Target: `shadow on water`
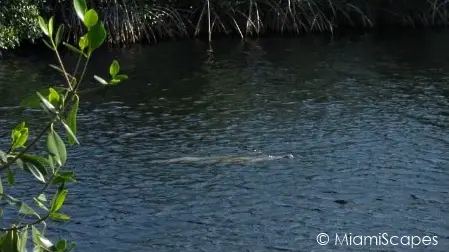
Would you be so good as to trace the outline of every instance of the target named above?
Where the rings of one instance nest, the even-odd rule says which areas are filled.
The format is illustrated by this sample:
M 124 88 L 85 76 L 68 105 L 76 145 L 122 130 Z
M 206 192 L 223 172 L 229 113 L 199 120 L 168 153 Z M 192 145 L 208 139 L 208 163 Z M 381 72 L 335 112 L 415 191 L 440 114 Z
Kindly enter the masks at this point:
M 449 112 L 449 59 L 445 49 L 449 41 L 449 36 L 436 32 L 399 34 L 371 34 L 341 38 L 331 41 L 324 37 L 248 40 L 243 43 L 229 39 L 214 41 L 214 54 L 207 54 L 207 44 L 196 41 L 164 43 L 152 47 L 138 46 L 126 49 L 106 49 L 93 59 L 91 73 L 107 74 L 106 69 L 98 69 L 116 58 L 120 59 L 123 70 L 131 76 L 128 82 L 107 92 L 105 96 L 94 95 L 85 98 L 79 121 L 81 145 L 73 150 L 69 164 L 78 172 L 80 180 L 73 187 L 66 210 L 74 217 L 72 222 L 52 226 L 51 233 L 76 240 L 81 251 L 359 251 L 360 247 L 320 246 L 315 241 L 319 232 L 375 235 L 384 232 L 394 235 L 438 236 L 439 245 L 425 247 L 426 251 L 444 251 L 448 246 L 449 227 L 444 220 L 448 215 L 449 157 Z M 35 126 L 39 123 L 37 113 L 24 112 L 15 106 L 22 94 L 59 78 L 46 69 L 50 56 L 41 61 L 32 56 L 11 58 L 0 62 L 0 125 L 5 129 L 11 128 L 22 116 L 30 119 Z M 247 164 L 153 164 L 152 160 L 190 156 L 194 157 L 228 155 L 281 154 L 292 153 L 298 158 Z M 410 251 L 408 246 L 387 246 L 388 251 Z M 362 251 L 378 251 L 380 246 L 365 246 Z

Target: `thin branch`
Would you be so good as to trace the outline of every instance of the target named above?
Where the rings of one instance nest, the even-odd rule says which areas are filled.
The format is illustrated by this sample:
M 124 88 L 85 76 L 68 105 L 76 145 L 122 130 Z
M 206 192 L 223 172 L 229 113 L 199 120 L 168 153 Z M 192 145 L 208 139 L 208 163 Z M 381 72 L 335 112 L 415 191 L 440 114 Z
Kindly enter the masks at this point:
M 79 65 L 81 61 L 82 57 L 82 54 L 80 54 L 77 61 L 75 69 L 72 75 L 72 76 L 76 77 L 77 72 L 78 74 Z
M 77 83 L 76 83 L 74 88 L 72 89 L 76 91 L 79 87 L 80 83 L 81 84 L 86 72 L 87 68 L 87 66 L 89 63 L 90 56 L 89 56 L 86 61 L 84 66 L 83 71 L 78 82 L 77 80 Z
M 103 86 L 99 86 L 92 88 L 86 89 L 78 91 L 77 94 L 82 95 L 91 94 L 99 91 L 106 90 L 109 88 L 109 85 L 101 85 Z
M 57 58 L 62 70 L 63 70 L 64 74 L 64 75 L 69 86 L 69 89 L 73 89 L 71 83 L 71 81 L 69 79 L 68 72 L 66 70 L 62 60 L 55 44 L 54 43 L 53 39 L 51 39 L 52 42 L 55 50 L 54 50 L 56 54 Z
M 14 230 L 19 230 L 31 225 L 35 225 L 40 223 L 48 219 L 49 215 L 50 214 L 48 214 L 43 217 L 31 223 L 24 224 L 22 225 L 9 228 L 0 228 L 0 231 L 5 232 L 11 231 Z

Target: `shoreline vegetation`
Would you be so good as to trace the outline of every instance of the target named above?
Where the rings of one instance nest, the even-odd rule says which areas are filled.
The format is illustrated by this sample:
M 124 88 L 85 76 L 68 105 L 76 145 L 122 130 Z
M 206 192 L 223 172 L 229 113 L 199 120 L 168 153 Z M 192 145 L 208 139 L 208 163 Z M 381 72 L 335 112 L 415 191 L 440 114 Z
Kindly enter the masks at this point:
M 99 12 L 99 16 L 105 21 L 105 27 L 108 32 L 107 42 L 113 44 L 153 43 L 159 40 L 205 36 L 211 41 L 215 35 L 235 36 L 243 38 L 271 34 L 294 35 L 310 33 L 333 33 L 349 28 L 366 30 L 385 27 L 440 27 L 449 25 L 449 1 L 437 0 L 405 0 L 399 1 L 385 0 L 226 0 L 91 0 L 89 4 Z M 0 49 L 11 49 L 29 41 L 34 41 L 40 37 L 37 15 L 54 15 L 56 21 L 68 24 L 66 39 L 76 42 L 84 32 L 82 24 L 71 10 L 71 1 L 53 0 L 11 0 L 0 2 Z

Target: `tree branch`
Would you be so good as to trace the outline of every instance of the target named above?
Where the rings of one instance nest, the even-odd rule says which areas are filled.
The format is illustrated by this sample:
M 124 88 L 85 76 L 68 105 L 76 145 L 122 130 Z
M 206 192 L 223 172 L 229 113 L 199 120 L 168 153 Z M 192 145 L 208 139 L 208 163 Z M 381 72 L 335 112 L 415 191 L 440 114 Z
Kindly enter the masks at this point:
M 31 223 L 25 224 L 22 225 L 9 228 L 0 228 L 0 231 L 5 232 L 11 231 L 14 230 L 19 230 L 24 228 L 30 225 L 35 225 L 40 223 L 48 219 L 49 215 L 50 214 L 46 214 L 45 216 Z

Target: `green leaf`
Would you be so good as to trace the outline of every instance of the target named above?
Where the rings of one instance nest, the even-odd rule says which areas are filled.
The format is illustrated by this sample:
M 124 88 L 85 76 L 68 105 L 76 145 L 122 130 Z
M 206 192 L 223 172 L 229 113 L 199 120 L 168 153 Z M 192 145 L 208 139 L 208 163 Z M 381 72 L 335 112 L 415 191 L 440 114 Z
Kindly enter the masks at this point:
M 22 201 L 21 203 L 21 201 L 13 197 L 8 195 L 4 195 L 6 200 L 9 204 L 14 206 L 18 208 L 22 207 L 21 206 Z
M 20 104 L 22 107 L 29 108 L 40 108 L 41 100 L 38 95 L 34 92 L 33 93 L 25 98 Z M 48 97 L 49 93 L 49 88 L 42 88 L 37 90 L 37 91 L 45 97 Z M 53 89 L 60 93 L 64 92 L 67 88 L 56 86 L 53 87 Z M 59 72 L 59 67 L 52 65 L 49 66 L 52 67 L 58 70 Z
M 18 158 L 15 162 L 18 167 L 23 170 L 24 166 L 23 168 L 24 165 L 23 162 L 21 158 Z
M 49 163 L 49 161 L 47 159 L 37 156 L 25 153 L 21 155 L 21 160 L 22 158 L 23 162 L 31 164 L 37 168 L 41 174 L 45 176 L 49 173 L 48 172 L 46 168 L 45 165 Z
M 119 74 L 115 76 L 115 79 L 121 80 L 125 80 L 128 79 L 128 76 L 123 74 Z
M 103 85 L 109 85 L 109 83 L 105 80 L 102 78 L 96 75 L 94 75 L 94 79 L 95 79 Z
M 50 44 L 46 39 L 42 39 L 42 40 L 47 47 L 53 51 L 55 51 L 55 48 L 51 45 Z
M 49 102 L 56 107 L 59 106 L 61 100 L 60 95 L 55 89 L 51 88 L 49 88 L 49 92 L 48 99 Z
M 117 79 L 112 79 L 110 82 L 111 85 L 116 85 L 120 83 L 121 81 Z
M 65 128 L 69 138 L 73 139 L 78 145 L 79 143 L 79 142 L 77 138 L 76 137 L 76 136 L 71 129 L 67 124 L 66 122 L 62 121 L 61 121 L 64 127 Z
M 68 76 L 71 80 L 72 81 L 77 80 L 73 76 L 66 72 L 64 72 L 64 70 L 57 66 L 52 64 L 49 64 L 50 67 L 56 70 L 62 74 Z M 59 93 L 63 93 L 61 92 L 67 89 L 60 87 L 56 87 L 59 89 L 54 89 Z
M 64 47 L 65 46 L 70 50 L 76 53 L 84 56 L 87 57 L 86 54 L 85 54 L 81 51 L 72 45 L 65 42 L 63 42 Z
M 51 251 L 53 246 L 53 244 L 46 238 L 42 236 L 37 237 L 39 238 L 40 242 L 42 247 L 46 249 L 47 251 Z
M 61 73 L 65 73 L 64 72 L 60 67 L 53 64 L 49 64 L 50 67 L 56 70 Z
M 8 195 L 4 195 L 6 200 L 9 204 L 14 206 L 19 209 L 19 213 L 21 213 L 27 215 L 34 215 L 40 218 L 40 217 L 34 209 L 33 209 L 25 203 L 13 197 Z
M 51 131 L 47 137 L 47 147 L 50 153 L 54 158 L 57 164 L 61 166 L 62 166 L 62 162 L 59 153 L 58 143 L 57 143 L 55 135 L 53 131 Z
M 12 229 L 14 230 L 9 230 L 4 237 L 3 237 L 0 251 L 14 252 L 18 252 L 18 245 L 17 247 L 18 241 L 18 233 L 17 229 Z
M 74 0 L 73 2 L 75 10 L 77 14 L 80 19 L 80 20 L 84 21 L 85 16 L 84 16 L 87 9 L 87 6 L 85 0 Z
M 33 215 L 38 217 L 39 219 L 40 217 L 37 212 L 25 203 L 23 202 L 21 202 L 19 212 L 20 213 L 27 215 Z
M 44 202 L 47 202 L 47 198 L 46 198 L 45 194 L 41 194 L 36 198 L 37 197 L 33 197 L 34 202 L 41 208 L 47 211 L 48 213 L 48 209 L 44 204 Z
M 48 34 L 51 38 L 53 35 L 54 23 L 54 19 L 52 16 L 49 20 L 48 25 L 48 33 L 50 34 Z
M 3 193 L 4 195 L 4 191 L 2 181 L 0 177 L 0 201 L 2 198 Z
M 81 37 L 80 38 L 78 43 L 79 47 L 82 50 L 80 51 L 84 51 L 86 47 L 87 48 L 89 46 L 89 42 L 88 39 L 87 34 Z
M 28 133 L 28 128 L 24 128 L 26 129 L 21 130 L 21 132 L 20 136 L 15 143 L 13 147 L 14 149 L 20 147 L 25 147 L 25 144 L 28 138 L 29 132 Z
M 6 153 L 0 150 L 0 162 L 1 160 L 0 164 L 1 162 L 6 163 L 8 162 Z
M 49 35 L 49 31 L 45 20 L 40 16 L 38 18 L 39 25 L 42 31 L 47 36 Z
M 46 251 L 52 251 L 53 244 L 41 234 L 41 232 L 37 229 L 35 225 L 31 225 L 32 229 L 32 238 L 34 245 L 35 243 L 34 251 L 42 251 L 41 247 L 42 248 Z
M 7 176 L 8 184 L 12 186 L 15 185 L 15 175 L 9 168 L 8 171 Z
M 67 116 L 67 123 L 69 128 L 71 129 L 73 136 L 69 134 L 68 137 L 68 141 L 71 146 L 72 146 L 76 143 L 80 144 L 76 138 L 77 128 L 77 116 L 79 105 L 79 97 L 80 96 L 76 95 L 74 97 L 75 100 Z
M 15 129 L 19 130 L 19 131 L 26 128 L 26 123 L 24 122 L 22 122 L 18 124 Z
M 92 52 L 103 44 L 106 38 L 106 31 L 102 22 L 98 22 L 97 24 L 90 28 L 87 34 L 87 36 L 89 44 L 89 50 L 88 54 L 89 56 Z
M 21 132 L 19 130 L 13 129 L 11 135 L 11 145 L 13 150 L 14 148 L 14 146 L 17 141 L 20 137 L 21 136 Z
M 39 246 L 39 242 L 40 242 L 38 238 L 38 237 L 42 235 L 41 234 L 39 230 L 37 229 L 35 225 L 33 225 L 31 226 L 32 230 L 32 238 L 33 242 L 37 248 Z
M 76 182 L 76 181 L 74 177 L 74 172 L 68 171 L 70 172 L 61 172 L 55 176 L 51 184 L 54 185 L 55 185 L 68 182 Z
M 70 216 L 69 216 L 65 214 L 60 213 L 56 213 L 52 212 L 54 213 L 50 213 L 49 217 L 53 220 L 56 221 L 68 221 L 70 220 Z
M 59 251 L 65 251 L 65 250 L 67 246 L 67 241 L 65 240 L 59 240 L 56 244 L 56 249 Z
M 37 179 L 43 183 L 45 183 L 45 179 L 42 173 L 32 164 L 26 164 L 24 168 L 25 171 L 29 172 Z
M 64 35 L 64 31 L 65 27 L 64 24 L 60 24 L 62 25 L 59 25 L 55 38 L 55 42 L 56 46 L 58 46 L 62 40 L 62 36 Z
M 55 172 L 55 161 L 51 154 L 50 154 L 48 158 L 49 164 L 52 169 L 53 175 Z
M 11 135 L 11 143 L 12 147 L 17 141 L 19 137 L 20 139 L 21 132 L 19 130 L 13 129 Z
M 27 248 L 26 247 L 28 239 L 28 226 L 27 226 L 21 230 L 21 233 L 18 245 L 19 252 L 27 252 Z
M 43 209 L 48 212 L 48 208 L 41 202 L 43 201 L 38 199 L 40 198 L 36 198 L 34 197 L 33 199 L 37 206 Z
M 122 81 L 122 80 L 126 80 L 128 77 L 126 75 L 120 74 L 121 75 L 117 75 L 111 80 L 110 84 L 112 85 L 116 85 Z
M 56 162 L 61 166 L 66 162 L 67 156 L 66 148 L 64 143 L 60 136 L 56 132 L 52 130 L 49 134 L 47 138 L 47 146 L 49 151 L 53 156 Z
M 14 128 L 11 135 L 12 140 L 11 141 L 12 148 L 13 150 L 17 148 L 24 147 L 29 135 L 28 129 L 26 126 L 25 122 L 22 122 Z
M 55 107 L 43 96 L 38 92 L 35 93 L 39 96 L 39 99 L 40 97 L 42 103 L 44 107 L 45 108 L 49 111 L 53 113 L 57 113 L 57 111 Z
M 57 194 L 55 196 L 52 201 L 51 208 L 50 212 L 53 213 L 58 211 L 62 206 L 64 202 L 68 191 L 66 190 L 68 189 L 63 189 L 65 190 L 58 190 Z
M 40 194 L 37 198 L 39 201 L 46 202 L 47 200 L 46 196 L 44 195 L 46 194 Z
M 84 19 L 83 21 L 86 27 L 89 28 L 97 24 L 98 20 L 98 16 L 97 12 L 93 9 L 91 9 L 84 14 Z
M 114 78 L 119 72 L 120 68 L 118 61 L 114 60 L 110 66 L 109 70 L 110 76 Z

